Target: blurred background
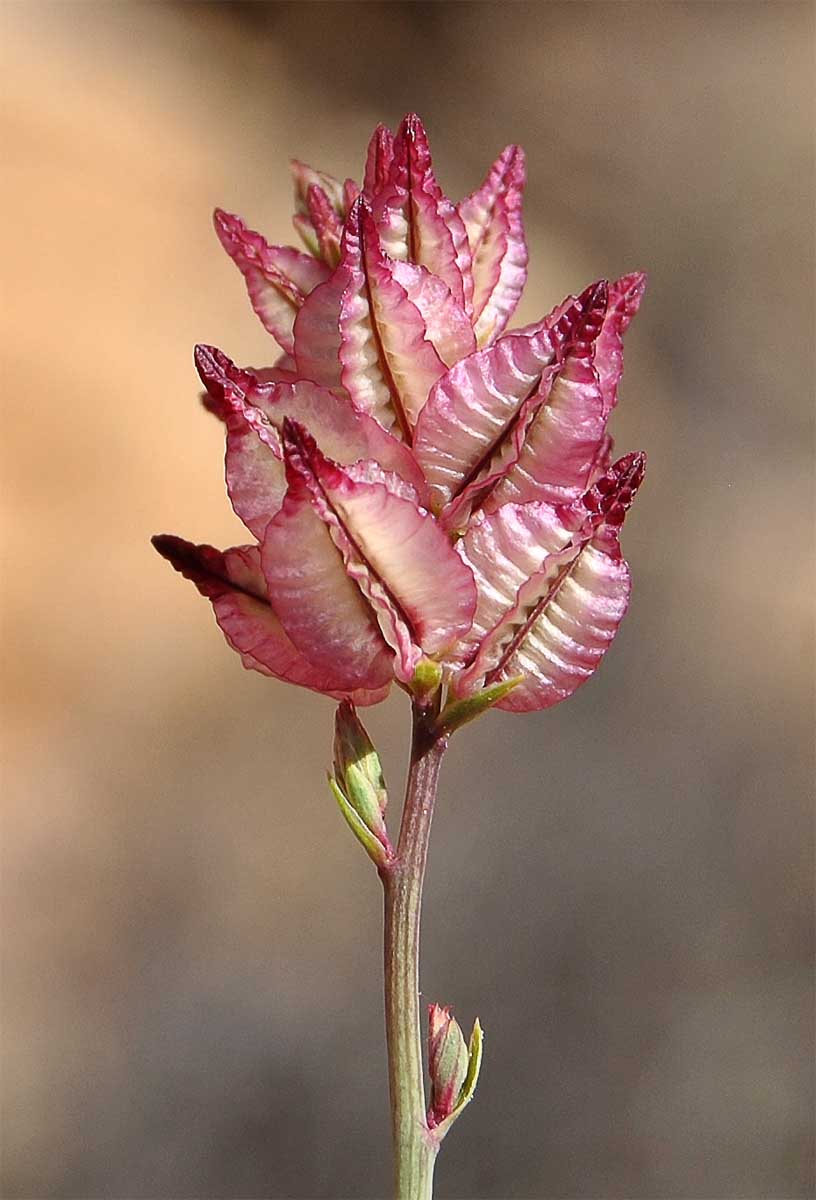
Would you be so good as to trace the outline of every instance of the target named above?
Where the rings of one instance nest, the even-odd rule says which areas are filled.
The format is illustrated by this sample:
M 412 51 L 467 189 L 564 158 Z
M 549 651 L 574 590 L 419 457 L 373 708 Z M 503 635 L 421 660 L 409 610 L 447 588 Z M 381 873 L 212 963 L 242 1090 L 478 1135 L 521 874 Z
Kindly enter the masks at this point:
M 191 346 L 214 341 L 240 362 L 268 363 L 275 354 L 209 224 L 217 202 L 279 242 L 292 240 L 287 160 L 293 154 L 342 176 L 359 174 L 370 129 L 416 108 L 427 123 L 442 184 L 456 198 L 472 189 L 505 142 L 521 141 L 530 156 L 526 214 L 532 268 L 520 324 L 598 276 L 648 268 L 651 288 L 629 336 L 617 445 L 648 450 L 650 474 L 623 536 L 636 581 L 632 609 L 600 673 L 571 702 L 542 715 L 492 715 L 456 738 L 447 764 L 430 860 L 422 975 L 425 998 L 453 1004 L 464 1025 L 479 1013 L 488 1035 L 480 1094 L 439 1158 L 438 1196 L 453 1198 L 794 1198 L 813 1196 L 812 642 L 813 10 L 811 4 L 470 3 L 6 3 L 3 9 L 4 534 L 2 1032 L 2 1194 L 7 1200 L 386 1197 L 390 1178 L 381 1015 L 379 885 L 326 791 L 332 703 L 243 671 L 215 629 L 208 606 L 149 549 L 150 533 L 166 530 L 222 546 L 244 538 L 223 494 L 221 429 L 199 409 Z M 406 751 L 406 705 L 401 694 L 367 717 L 388 768 L 396 820 Z

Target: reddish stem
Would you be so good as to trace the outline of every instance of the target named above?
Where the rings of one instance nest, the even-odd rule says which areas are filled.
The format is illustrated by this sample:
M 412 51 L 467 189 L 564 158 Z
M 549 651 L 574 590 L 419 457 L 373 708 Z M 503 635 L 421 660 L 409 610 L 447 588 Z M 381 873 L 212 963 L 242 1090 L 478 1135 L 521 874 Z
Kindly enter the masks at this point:
M 413 706 L 412 746 L 408 782 L 395 861 L 381 872 L 385 896 L 385 931 L 384 940 L 385 1008 L 395 1174 L 395 1200 L 432 1200 L 433 1172 L 439 1142 L 427 1125 L 419 1002 L 419 960 L 421 904 L 427 852 L 441 763 L 448 739 L 432 731 L 433 715 Z

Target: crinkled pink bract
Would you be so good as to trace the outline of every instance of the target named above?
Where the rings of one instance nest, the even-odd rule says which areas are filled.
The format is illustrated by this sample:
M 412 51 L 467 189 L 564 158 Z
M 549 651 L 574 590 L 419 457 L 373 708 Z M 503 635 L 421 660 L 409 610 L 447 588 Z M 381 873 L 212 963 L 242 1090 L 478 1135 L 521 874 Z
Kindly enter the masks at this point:
M 592 284 L 533 325 L 507 332 L 526 279 L 528 257 L 522 220 L 525 156 L 517 145 L 502 151 L 475 192 L 455 205 L 436 180 L 425 130 L 417 115 L 408 115 L 395 133 L 380 125 L 369 145 L 361 188 L 294 161 L 295 227 L 306 249 L 270 244 L 237 217 L 216 209 L 216 234 L 244 277 L 251 305 L 280 348 L 271 368 L 239 369 L 221 350 L 199 345 L 194 353 L 207 407 L 225 424 L 228 495 L 254 543 L 222 552 L 166 535 L 153 539 L 158 551 L 209 599 L 224 635 L 248 668 L 363 706 L 383 699 L 394 679 L 408 691 L 433 659 L 452 697 L 463 699 L 504 680 L 523 677 L 498 705 L 514 712 L 545 708 L 567 697 L 595 671 L 627 608 L 631 576 L 618 544 L 621 524 L 643 476 L 644 455 L 630 454 L 613 463 L 607 426 L 623 369 L 622 338 L 645 290 L 642 272 Z

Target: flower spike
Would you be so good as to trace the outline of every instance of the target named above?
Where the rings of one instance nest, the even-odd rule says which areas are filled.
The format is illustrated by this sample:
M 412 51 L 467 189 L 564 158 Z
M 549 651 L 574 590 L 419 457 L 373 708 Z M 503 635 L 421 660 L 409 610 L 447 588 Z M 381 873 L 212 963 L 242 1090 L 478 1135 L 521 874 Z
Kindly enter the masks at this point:
M 645 275 L 639 271 L 569 296 L 538 323 L 506 332 L 526 278 L 527 252 L 522 217 L 526 159 L 520 146 L 506 146 L 473 193 L 454 205 L 438 184 L 423 123 L 410 112 L 394 132 L 380 124 L 369 142 L 361 187 L 292 161 L 296 223 L 311 253 L 269 243 L 234 214 L 215 210 L 217 236 L 242 272 L 254 309 L 283 351 L 270 368 L 240 368 L 215 347 L 197 346 L 196 365 L 206 391 L 204 402 L 226 428 L 226 486 L 235 511 L 259 544 L 223 552 L 164 537 L 158 547 L 211 601 L 222 629 L 250 667 L 367 704 L 397 679 L 442 737 L 491 707 L 520 710 L 555 704 L 593 672 L 625 609 L 630 579 L 617 542 L 620 523 L 642 474 L 642 458 L 627 456 L 611 466 L 612 440 L 607 429 L 623 369 L 623 336 L 644 295 Z
M 195 347 L 206 407 L 223 423 L 228 497 L 256 542 L 221 551 L 167 534 L 153 539 L 156 549 L 212 606 L 217 624 L 245 667 L 338 700 L 330 788 L 346 822 L 376 867 L 385 891 L 386 1018 L 397 1194 L 431 1196 L 434 1159 L 442 1141 L 474 1095 L 482 1056 L 482 1028 L 476 1019 L 468 1042 L 448 1007 L 429 1006 L 427 1103 L 417 1030 L 418 930 L 425 859 L 441 758 L 453 733 L 493 708 L 515 713 L 545 709 L 567 698 L 595 672 L 627 609 L 632 582 L 620 545 L 621 528 L 644 475 L 645 455 L 627 454 L 613 462 L 609 424 L 623 371 L 623 337 L 645 293 L 643 272 L 595 282 L 529 326 L 508 329 L 526 281 L 528 257 L 522 213 L 526 173 L 523 149 L 510 144 L 497 156 L 479 187 L 455 205 L 439 186 L 422 120 L 410 112 L 394 132 L 380 124 L 369 142 L 361 185 L 292 161 L 296 228 L 308 252 L 269 243 L 234 214 L 215 210 L 217 236 L 243 275 L 253 308 L 279 346 L 267 368 L 241 368 L 214 346 Z M 380 761 L 356 709 L 383 701 L 394 682 L 411 697 L 413 729 L 408 783 L 398 837 L 392 845 L 385 821 L 387 795 Z

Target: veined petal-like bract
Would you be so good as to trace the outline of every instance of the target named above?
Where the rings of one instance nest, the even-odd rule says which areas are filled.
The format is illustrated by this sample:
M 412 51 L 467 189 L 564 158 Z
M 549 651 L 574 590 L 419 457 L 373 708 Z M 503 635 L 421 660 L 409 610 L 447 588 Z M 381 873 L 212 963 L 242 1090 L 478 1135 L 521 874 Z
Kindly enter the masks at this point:
M 620 526 L 644 474 L 644 454 L 626 455 L 612 466 L 608 426 L 623 369 L 623 336 L 640 303 L 646 282 L 642 272 L 594 283 L 530 326 L 507 330 L 526 280 L 528 257 L 523 224 L 524 152 L 513 144 L 499 154 L 480 186 L 457 204 L 448 199 L 436 178 L 424 126 L 410 113 L 394 133 L 381 124 L 369 143 L 362 184 L 338 179 L 293 161 L 295 225 L 305 249 L 272 244 L 237 217 L 217 208 L 215 231 L 244 277 L 252 306 L 278 346 L 271 368 L 238 368 L 221 350 L 199 345 L 195 356 L 208 407 L 226 427 L 226 489 L 255 543 L 222 552 L 167 535 L 153 539 L 159 552 L 210 601 L 225 638 L 251 669 L 363 706 L 383 699 L 393 681 L 416 694 L 434 677 L 456 702 L 509 680 L 519 680 L 497 703 L 510 712 L 557 704 L 594 673 L 629 603 L 630 573 L 619 546 Z

